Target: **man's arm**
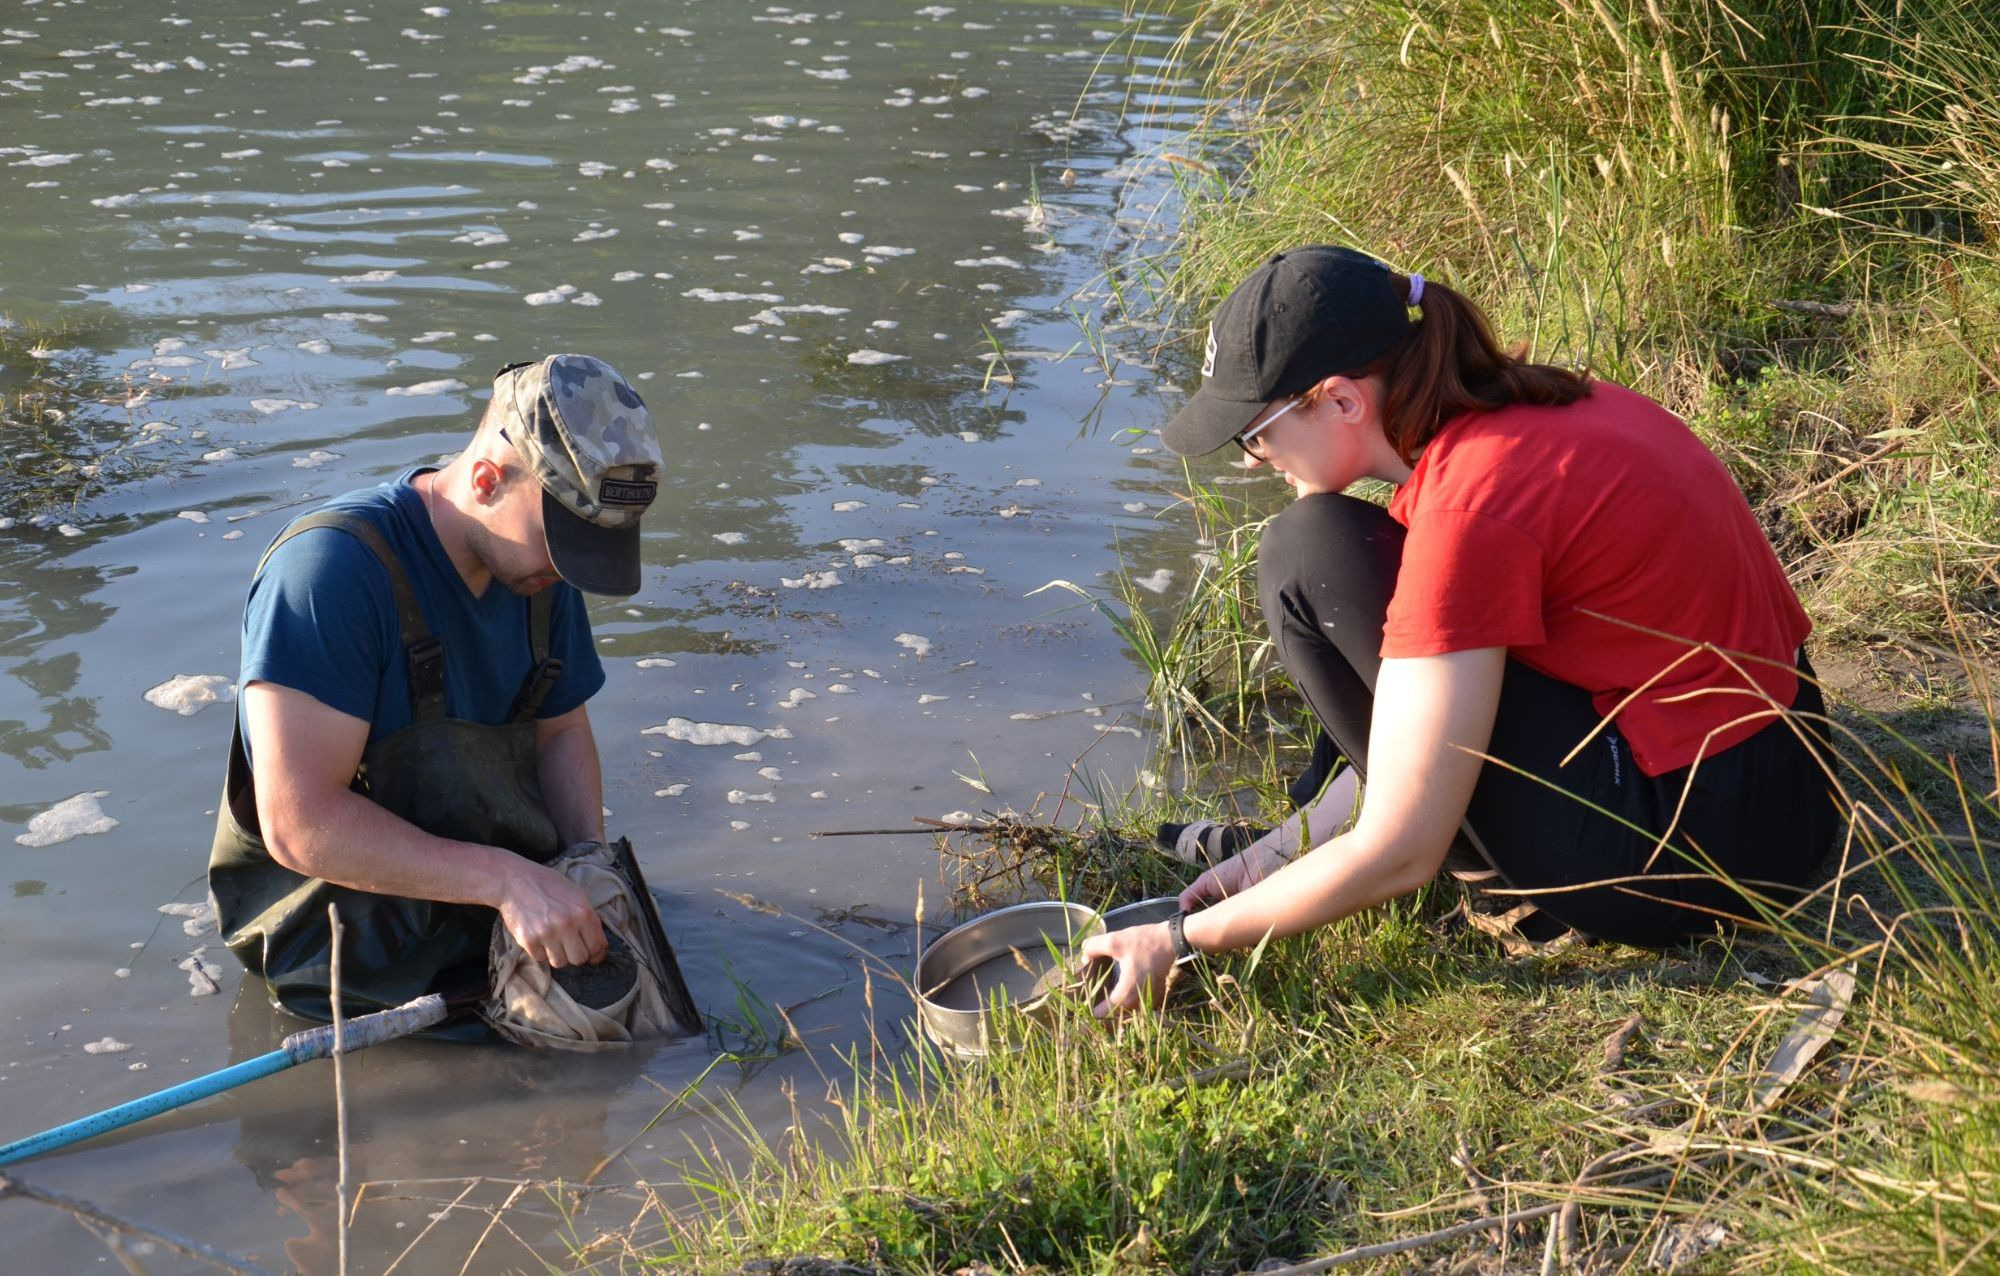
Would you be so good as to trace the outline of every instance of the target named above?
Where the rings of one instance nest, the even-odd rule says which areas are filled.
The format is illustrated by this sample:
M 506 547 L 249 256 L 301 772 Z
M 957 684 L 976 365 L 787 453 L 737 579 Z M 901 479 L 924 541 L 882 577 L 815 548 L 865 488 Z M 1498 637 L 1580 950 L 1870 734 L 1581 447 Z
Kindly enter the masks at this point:
M 605 835 L 599 758 L 585 707 L 581 705 L 563 714 L 535 721 L 537 768 L 543 800 L 565 847 L 587 841 L 603 842 Z
M 396 896 L 493 907 L 526 952 L 556 968 L 601 960 L 606 949 L 601 925 L 586 895 L 561 874 L 502 848 L 432 836 L 349 788 L 367 742 L 369 723 L 330 707 L 303 691 L 254 680 L 242 692 L 244 722 L 254 766 L 259 821 L 266 847 L 275 861 L 297 872 L 353 888 Z

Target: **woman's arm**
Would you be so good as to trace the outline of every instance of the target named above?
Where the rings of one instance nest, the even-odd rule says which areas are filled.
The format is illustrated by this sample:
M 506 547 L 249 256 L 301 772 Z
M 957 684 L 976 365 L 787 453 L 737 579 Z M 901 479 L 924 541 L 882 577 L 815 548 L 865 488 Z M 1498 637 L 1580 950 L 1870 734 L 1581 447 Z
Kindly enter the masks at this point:
M 1495 647 L 1383 662 L 1376 690 L 1369 740 L 1369 775 L 1356 825 L 1254 885 L 1187 918 L 1184 935 L 1195 950 L 1214 952 L 1254 946 L 1266 937 L 1295 935 L 1416 889 L 1434 877 L 1465 814 L 1490 737 L 1505 667 L 1506 650 Z M 1120 978 L 1105 1007 L 1125 1010 L 1138 1002 L 1141 989 L 1157 988 L 1172 960 L 1164 924 L 1118 932 L 1086 941 L 1084 955 L 1109 957 L 1120 962 Z M 1186 904 L 1206 897 L 1203 875 L 1182 898 Z

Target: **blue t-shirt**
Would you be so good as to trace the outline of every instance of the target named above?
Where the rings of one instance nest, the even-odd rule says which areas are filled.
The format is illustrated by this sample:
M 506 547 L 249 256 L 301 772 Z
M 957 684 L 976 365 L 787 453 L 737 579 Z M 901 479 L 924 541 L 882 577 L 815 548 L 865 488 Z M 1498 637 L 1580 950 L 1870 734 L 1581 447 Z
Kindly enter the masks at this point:
M 317 528 L 301 533 L 276 550 L 252 585 L 243 623 L 240 686 L 261 680 L 305 692 L 336 710 L 370 722 L 370 744 L 410 724 L 409 682 L 393 590 L 387 570 L 361 540 L 339 529 Z M 321 508 L 364 516 L 380 530 L 399 559 L 431 631 L 444 647 L 446 716 L 487 724 L 503 723 L 533 663 L 529 628 L 530 602 L 495 581 L 475 599 L 434 533 L 423 499 L 410 481 L 424 469 L 411 469 L 396 480 L 335 498 Z M 586 702 L 605 681 L 583 601 L 573 585 L 553 584 L 550 654 L 564 660 L 562 671 L 536 716 L 550 719 Z

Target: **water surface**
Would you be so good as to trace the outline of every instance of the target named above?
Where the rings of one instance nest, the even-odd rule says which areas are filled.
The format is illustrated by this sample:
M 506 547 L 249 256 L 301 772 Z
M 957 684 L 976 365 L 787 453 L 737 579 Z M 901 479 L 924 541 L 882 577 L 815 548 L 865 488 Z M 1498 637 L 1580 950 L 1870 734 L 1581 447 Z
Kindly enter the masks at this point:
M 294 511 L 457 449 L 501 363 L 567 348 L 603 356 L 634 379 L 657 419 L 672 481 L 648 519 L 642 593 L 591 604 L 610 683 L 593 704 L 612 832 L 635 840 L 698 1000 L 725 1024 L 716 1038 L 579 1061 L 403 1042 L 352 1061 L 355 1178 L 375 1182 L 356 1215 L 356 1270 L 379 1270 L 415 1241 L 404 1270 L 454 1270 L 490 1216 L 448 1204 L 478 1175 L 464 1206 L 505 1200 L 508 1181 L 584 1175 L 745 1034 L 739 990 L 790 1011 L 814 1054 L 710 1072 L 703 1092 L 739 1102 L 766 1134 L 785 1138 L 788 1081 L 809 1095 L 855 1043 L 899 1040 L 908 1006 L 884 990 L 866 1005 L 861 951 L 908 968 L 918 882 L 940 907 L 930 838 L 810 836 L 1001 808 L 1052 814 L 1075 759 L 1110 792 L 1137 782 L 1142 678 L 1102 621 L 1029 591 L 1058 576 L 1100 589 L 1121 562 L 1164 592 L 1188 576 L 1196 546 L 1172 502 L 1181 473 L 1151 433 L 1172 409 L 1134 338 L 1107 370 L 1068 311 L 1098 315 L 1106 265 L 1161 228 L 1168 181 L 1149 160 L 1180 122 L 1156 61 L 1173 35 L 1103 9 L 1036 3 L 921 6 L 865 0 L 826 10 L 680 0 L 576 9 L 521 0 L 437 5 L 229 0 L 182 6 L 19 0 L 0 21 L 0 308 L 15 321 L 65 326 L 35 358 L 117 383 L 99 413 L 138 460 L 74 508 L 1 510 L 0 698 L 0 953 L 0 1142 L 270 1050 L 293 1024 L 268 1010 L 219 945 L 161 906 L 197 903 L 227 742 L 241 600 L 256 557 Z M 326 1269 L 330 1253 L 331 1073 L 321 1064 L 26 1167 L 30 1180 L 281 1268 Z M 10 1262 L 76 1271 L 109 1260 L 101 1244 L 52 1211 L 6 1202 Z M 603 1179 L 670 1178 L 661 1159 L 716 1137 L 709 1117 L 690 1110 L 649 1132 Z M 546 1206 L 509 1213 L 474 1267 L 523 1266 L 529 1244 L 560 1254 L 559 1221 Z M 91 793 L 107 830 L 25 846 L 30 818 Z M 185 716 L 145 699 L 179 676 Z

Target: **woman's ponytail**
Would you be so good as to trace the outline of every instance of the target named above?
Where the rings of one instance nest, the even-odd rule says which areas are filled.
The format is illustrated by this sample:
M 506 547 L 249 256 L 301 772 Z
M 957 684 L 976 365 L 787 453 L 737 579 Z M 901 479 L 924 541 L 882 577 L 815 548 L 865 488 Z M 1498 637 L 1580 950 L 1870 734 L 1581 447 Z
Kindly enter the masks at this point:
M 1397 345 L 1350 376 L 1380 374 L 1384 380 L 1383 416 L 1386 438 L 1406 462 L 1411 462 L 1443 424 L 1468 412 L 1493 410 L 1515 403 L 1562 406 L 1589 395 L 1589 381 L 1575 372 L 1551 365 L 1531 363 L 1497 345 L 1486 317 L 1474 303 L 1454 289 L 1419 276 L 1397 277 L 1399 287 L 1423 317 Z

